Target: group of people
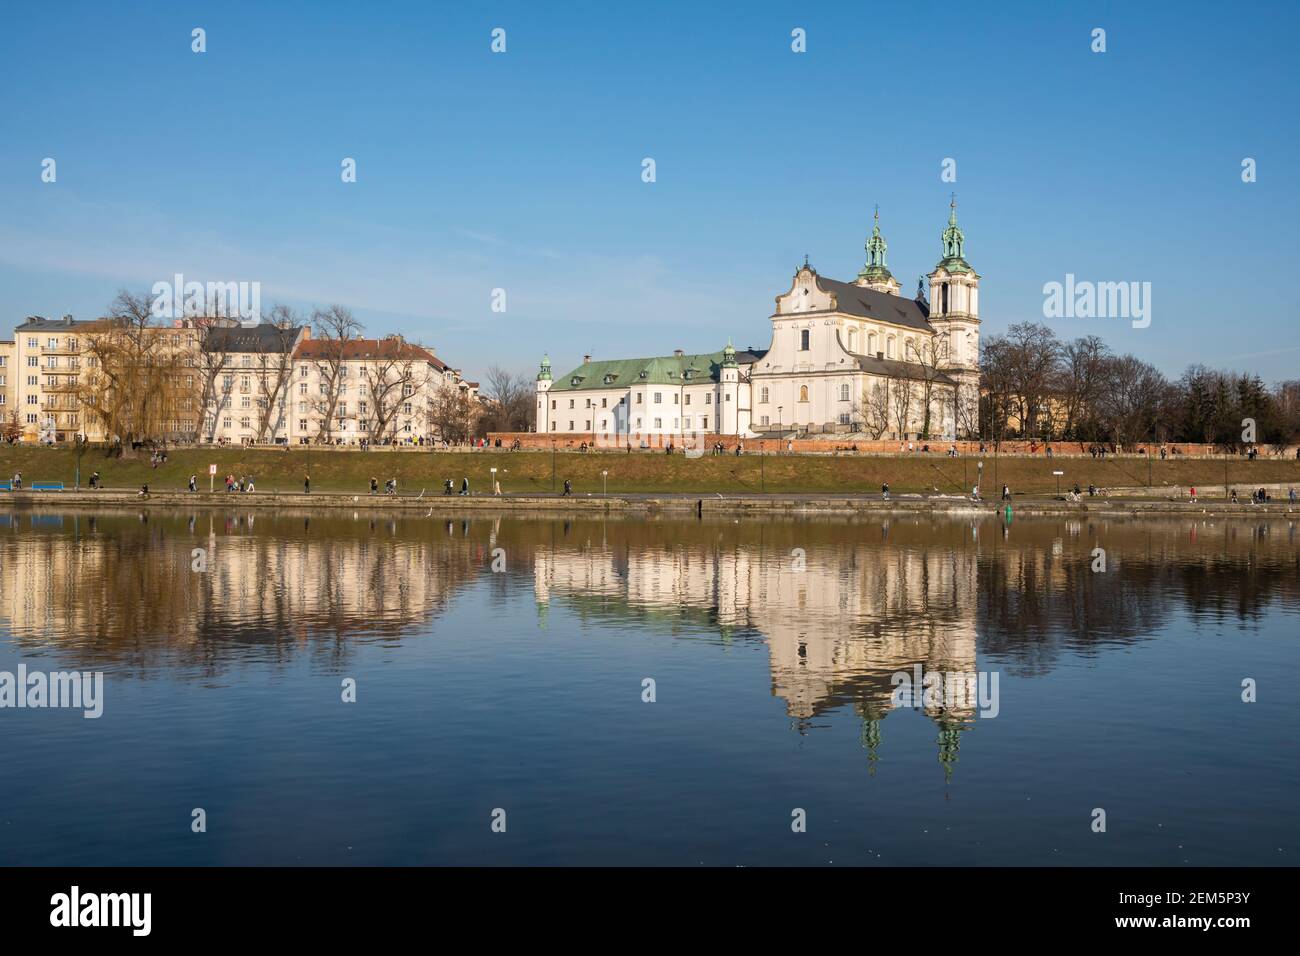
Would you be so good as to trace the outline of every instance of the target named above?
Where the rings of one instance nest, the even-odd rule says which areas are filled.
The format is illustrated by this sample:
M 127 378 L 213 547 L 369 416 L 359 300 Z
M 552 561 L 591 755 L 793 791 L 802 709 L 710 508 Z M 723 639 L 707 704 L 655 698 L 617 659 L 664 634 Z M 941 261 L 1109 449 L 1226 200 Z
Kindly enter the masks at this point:
M 392 477 L 385 482 L 384 490 L 386 495 L 392 496 L 397 494 L 397 481 L 396 477 Z M 378 494 L 378 479 L 372 476 L 369 480 L 369 491 L 370 495 L 374 495 Z
M 1260 487 L 1251 493 L 1251 500 L 1252 504 L 1266 504 L 1269 500 L 1269 496 L 1267 491 L 1264 487 Z M 1290 504 L 1295 504 L 1297 500 L 1297 495 L 1294 488 L 1288 488 L 1288 500 Z M 1231 503 L 1238 504 L 1240 500 L 1235 487 L 1230 492 L 1229 498 Z M 1195 489 L 1191 488 L 1191 495 L 1192 501 L 1196 501 Z
M 239 492 L 251 492 L 255 491 L 253 476 L 241 476 L 237 479 L 232 474 L 228 474 L 225 478 L 226 493 Z M 189 482 L 189 491 L 197 491 L 197 479 L 196 475 L 191 475 Z
M 454 483 L 452 479 L 445 479 L 443 486 L 443 495 L 451 495 L 455 493 Z M 459 494 L 460 496 L 470 496 L 470 485 L 468 477 L 463 477 Z

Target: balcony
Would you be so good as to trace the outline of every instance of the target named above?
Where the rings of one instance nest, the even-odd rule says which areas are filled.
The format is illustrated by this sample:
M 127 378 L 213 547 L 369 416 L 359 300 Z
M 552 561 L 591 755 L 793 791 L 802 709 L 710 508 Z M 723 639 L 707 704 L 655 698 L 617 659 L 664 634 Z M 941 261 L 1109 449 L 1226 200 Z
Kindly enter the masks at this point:
M 40 355 L 53 355 L 60 356 L 64 355 L 71 356 L 79 356 L 81 353 L 79 346 L 74 346 L 63 344 L 52 348 L 47 345 L 40 348 Z

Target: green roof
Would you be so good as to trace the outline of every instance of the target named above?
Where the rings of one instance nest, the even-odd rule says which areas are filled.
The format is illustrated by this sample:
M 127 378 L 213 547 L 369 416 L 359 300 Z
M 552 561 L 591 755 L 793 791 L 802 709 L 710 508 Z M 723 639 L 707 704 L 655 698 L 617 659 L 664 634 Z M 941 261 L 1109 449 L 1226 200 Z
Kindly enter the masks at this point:
M 564 375 L 556 375 L 550 391 L 593 390 L 627 387 L 639 385 L 680 385 L 719 380 L 719 370 L 724 358 L 724 351 L 714 353 L 586 362 Z

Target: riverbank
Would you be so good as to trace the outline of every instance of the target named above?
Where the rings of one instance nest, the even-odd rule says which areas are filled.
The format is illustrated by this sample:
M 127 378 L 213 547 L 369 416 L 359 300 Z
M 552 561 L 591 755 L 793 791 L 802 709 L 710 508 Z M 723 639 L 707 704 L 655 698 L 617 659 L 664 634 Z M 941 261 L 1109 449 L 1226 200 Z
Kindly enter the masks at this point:
M 647 495 L 827 494 L 836 496 L 878 494 L 886 482 L 894 493 L 968 494 L 978 481 L 984 493 L 998 496 L 1004 483 L 1015 493 L 1050 497 L 1073 486 L 1136 490 L 1148 486 L 1160 498 L 1162 488 L 1208 492 L 1224 498 L 1229 487 L 1246 496 L 1258 486 L 1300 487 L 1300 462 L 1284 459 L 1186 459 L 1159 461 L 1127 456 L 1106 457 L 980 456 L 949 458 L 940 454 L 900 456 L 730 455 L 689 459 L 679 454 L 480 451 L 383 453 L 299 446 L 291 448 L 183 448 L 169 451 L 167 461 L 153 468 L 148 455 L 109 459 L 102 450 L 88 449 L 79 460 L 80 484 L 84 489 L 96 470 L 107 487 L 134 490 L 147 483 L 152 491 L 183 491 L 193 474 L 202 490 L 209 487 L 209 466 L 217 466 L 213 487 L 221 492 L 226 474 L 254 477 L 258 493 L 297 493 L 309 474 L 313 492 L 367 495 L 371 477 L 381 484 L 395 477 L 401 492 L 439 494 L 446 479 L 458 488 L 466 477 L 474 491 L 490 492 L 494 477 L 507 494 L 546 496 L 561 490 L 567 478 L 576 494 Z M 78 461 L 75 449 L 64 447 L 0 446 L 0 480 L 21 471 L 27 488 L 36 482 L 60 482 L 70 489 L 78 483 Z
M 201 509 L 272 510 L 308 514 L 325 511 L 409 514 L 444 517 L 498 513 L 613 514 L 633 516 L 684 515 L 770 516 L 928 514 L 981 517 L 1010 516 L 1149 516 L 1300 517 L 1300 506 L 1281 499 L 1257 506 L 1244 499 L 1235 504 L 1220 498 L 1205 500 L 1103 497 L 1086 497 L 1077 502 L 1049 496 L 1016 496 L 1009 502 L 956 496 L 907 494 L 893 495 L 887 500 L 880 495 L 783 494 L 695 495 L 450 495 L 357 495 L 318 493 L 213 493 L 157 492 L 144 497 L 124 489 L 88 492 L 17 492 L 0 494 L 0 512 L 49 511 L 101 511 L 125 508 L 154 510 Z

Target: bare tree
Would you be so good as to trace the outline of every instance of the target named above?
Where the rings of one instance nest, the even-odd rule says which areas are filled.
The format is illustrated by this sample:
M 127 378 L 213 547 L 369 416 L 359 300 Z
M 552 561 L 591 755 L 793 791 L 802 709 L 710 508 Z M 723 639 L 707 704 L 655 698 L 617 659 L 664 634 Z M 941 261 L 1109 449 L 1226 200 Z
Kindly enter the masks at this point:
M 467 440 L 472 433 L 474 408 L 466 389 L 449 384 L 433 390 L 428 399 L 426 408 L 429 430 L 435 434 L 438 439 L 454 444 Z
M 860 400 L 859 414 L 865 430 L 872 439 L 879 440 L 889 426 L 890 418 L 890 403 L 888 383 L 877 379 L 864 387 Z
M 187 350 L 181 342 L 182 334 L 155 323 L 150 295 L 136 295 L 122 290 L 112 304 L 107 317 L 85 327 L 84 334 L 87 375 L 78 379 L 77 398 L 82 411 L 98 420 L 107 439 L 120 441 L 126 449 L 140 443 L 164 440 L 178 431 L 178 418 L 186 404 Z M 193 381 L 192 369 L 187 378 Z
M 529 431 L 536 416 L 533 401 L 534 388 L 532 380 L 528 375 L 521 373 L 516 374 L 494 365 L 486 371 L 481 428 L 490 431 Z
M 287 407 L 293 367 L 292 352 L 303 324 L 297 314 L 285 305 L 277 304 L 270 309 L 267 319 L 258 328 L 262 334 L 257 337 L 254 375 L 258 383 L 258 410 L 255 440 L 259 442 L 271 441 L 284 425 L 285 414 L 282 408 Z
M 427 362 L 428 354 L 424 349 L 408 343 L 398 334 L 379 341 L 375 353 L 366 357 L 362 373 L 373 410 L 370 418 L 375 423 L 369 434 L 377 441 L 383 442 L 395 436 L 398 421 L 397 413 L 404 403 L 412 400 L 416 389 L 417 368 L 421 357 Z
M 915 389 L 914 383 L 910 380 L 905 378 L 890 378 L 890 384 L 891 404 L 894 422 L 897 428 L 897 435 L 901 439 L 906 436 L 911 418 L 911 410 Z
M 935 335 L 914 339 L 908 339 L 905 345 L 906 359 L 917 367 L 918 378 L 915 385 L 922 408 L 921 438 L 930 438 L 932 400 L 935 385 L 943 376 L 938 367 L 947 359 L 946 338 Z
M 332 440 L 334 419 L 346 371 L 346 363 L 351 344 L 359 338 L 362 327 L 347 308 L 337 305 L 333 305 L 313 313 L 315 366 L 319 377 L 320 394 L 313 399 L 319 413 L 318 430 L 314 440 L 318 443 L 328 443 Z
M 1093 414 L 1100 395 L 1105 376 L 1105 361 L 1110 351 L 1098 336 L 1093 335 L 1079 338 L 1061 347 L 1061 367 L 1058 378 L 1057 390 L 1063 404 L 1065 417 L 1063 432 L 1067 436 L 1076 437 L 1084 419 Z

